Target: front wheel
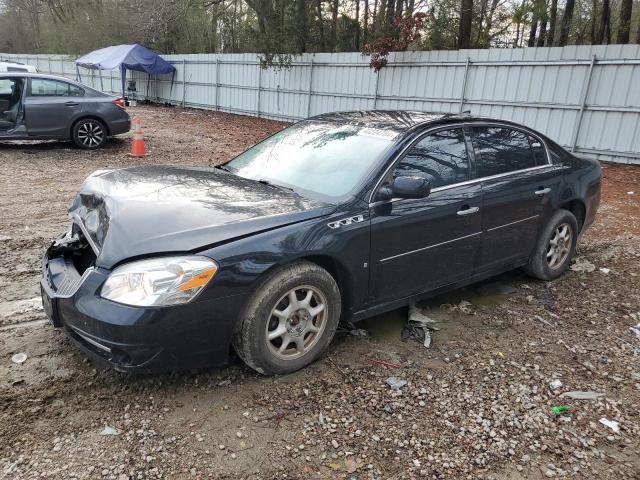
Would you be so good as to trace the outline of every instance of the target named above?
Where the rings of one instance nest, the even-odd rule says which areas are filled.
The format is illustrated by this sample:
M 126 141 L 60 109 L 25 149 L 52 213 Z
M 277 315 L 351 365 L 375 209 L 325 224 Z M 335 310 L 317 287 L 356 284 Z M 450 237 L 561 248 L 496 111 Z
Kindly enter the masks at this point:
M 556 212 L 548 222 L 539 238 L 534 252 L 526 269 L 529 274 L 536 278 L 543 280 L 553 280 L 563 274 L 568 268 L 575 253 L 579 229 L 576 218 L 571 212 L 561 209 Z
M 103 123 L 95 119 L 82 119 L 74 125 L 72 133 L 72 138 L 74 142 L 79 148 L 91 150 L 99 148 L 105 143 L 107 136 L 106 128 Z
M 233 342 L 235 350 L 248 366 L 263 374 L 283 374 L 290 373 L 306 366 L 318 358 L 330 343 L 338 326 L 341 309 L 341 298 L 339 289 L 333 277 L 325 270 L 313 263 L 304 261 L 293 264 L 275 271 L 264 280 L 250 299 L 241 316 Z

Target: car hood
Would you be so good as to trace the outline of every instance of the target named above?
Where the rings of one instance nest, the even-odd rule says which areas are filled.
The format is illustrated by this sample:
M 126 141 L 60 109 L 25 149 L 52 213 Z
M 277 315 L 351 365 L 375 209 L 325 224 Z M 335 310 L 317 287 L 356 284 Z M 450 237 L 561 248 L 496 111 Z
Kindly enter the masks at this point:
M 97 254 L 96 266 L 109 268 L 128 258 L 158 253 L 195 251 L 268 230 L 329 214 L 335 207 L 329 204 L 303 197 L 291 191 L 234 175 L 218 169 L 208 168 L 165 166 L 150 166 L 115 170 L 104 170 L 95 172 L 85 180 L 69 210 L 69 216 L 82 230 Z

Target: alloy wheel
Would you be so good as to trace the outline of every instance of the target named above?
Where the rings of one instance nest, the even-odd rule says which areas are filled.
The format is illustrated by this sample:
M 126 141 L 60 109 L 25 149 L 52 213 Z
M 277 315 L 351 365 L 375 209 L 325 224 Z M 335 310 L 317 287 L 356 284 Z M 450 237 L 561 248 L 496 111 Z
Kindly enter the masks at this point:
M 282 296 L 273 308 L 266 326 L 266 342 L 271 353 L 280 360 L 291 360 L 301 357 L 312 349 L 323 335 L 327 322 L 327 302 L 324 294 L 315 287 L 306 285 L 295 287 Z
M 571 226 L 567 223 L 562 223 L 556 227 L 549 241 L 547 248 L 546 258 L 549 266 L 552 269 L 556 269 L 563 265 L 570 253 L 572 246 L 573 234 Z
M 88 121 L 79 126 L 77 134 L 78 138 L 82 145 L 88 148 L 92 148 L 97 146 L 101 144 L 104 138 L 104 132 L 103 128 L 98 122 Z

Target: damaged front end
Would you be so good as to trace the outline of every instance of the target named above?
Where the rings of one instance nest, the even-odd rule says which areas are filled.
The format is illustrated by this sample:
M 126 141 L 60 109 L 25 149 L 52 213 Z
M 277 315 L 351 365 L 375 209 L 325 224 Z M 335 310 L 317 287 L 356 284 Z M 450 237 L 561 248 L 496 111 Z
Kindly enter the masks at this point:
M 71 230 L 57 238 L 48 249 L 44 255 L 42 269 L 43 273 L 41 285 L 42 290 L 43 306 L 47 315 L 54 327 L 61 329 L 62 325 L 53 302 L 55 298 L 69 297 L 75 293 L 83 278 L 94 268 L 97 256 L 94 250 L 78 225 L 74 223 Z
M 109 217 L 105 203 L 103 199 L 93 194 L 89 194 L 79 193 L 75 198 L 69 209 L 69 216 L 73 223 L 73 228 L 81 230 L 84 236 L 96 255 L 98 255 L 104 243 L 109 227 Z

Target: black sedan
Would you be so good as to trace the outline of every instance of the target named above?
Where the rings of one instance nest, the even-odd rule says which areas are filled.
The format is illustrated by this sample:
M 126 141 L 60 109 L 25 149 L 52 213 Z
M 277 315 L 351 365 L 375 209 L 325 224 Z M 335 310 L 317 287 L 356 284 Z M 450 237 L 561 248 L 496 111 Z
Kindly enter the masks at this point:
M 517 124 L 480 118 L 395 111 L 327 113 L 294 125 L 257 144 L 224 165 L 214 168 L 153 166 L 95 172 L 85 181 L 70 209 L 71 229 L 55 241 L 44 257 L 41 287 L 46 312 L 55 327 L 62 328 L 81 349 L 121 370 L 151 371 L 192 368 L 224 363 L 232 347 L 249 366 L 267 375 L 292 372 L 314 361 L 330 343 L 341 318 L 355 321 L 403 306 L 444 290 L 457 288 L 520 266 L 541 280 L 554 280 L 568 268 L 579 236 L 594 220 L 600 197 L 601 169 L 596 161 L 575 157 L 543 135 Z
M 125 133 L 130 129 L 130 118 L 124 109 L 125 104 L 123 99 L 97 91 L 87 86 L 62 77 L 24 72 L 0 73 L 0 140 L 71 139 L 78 147 L 91 150 L 99 148 L 103 145 L 109 136 Z

